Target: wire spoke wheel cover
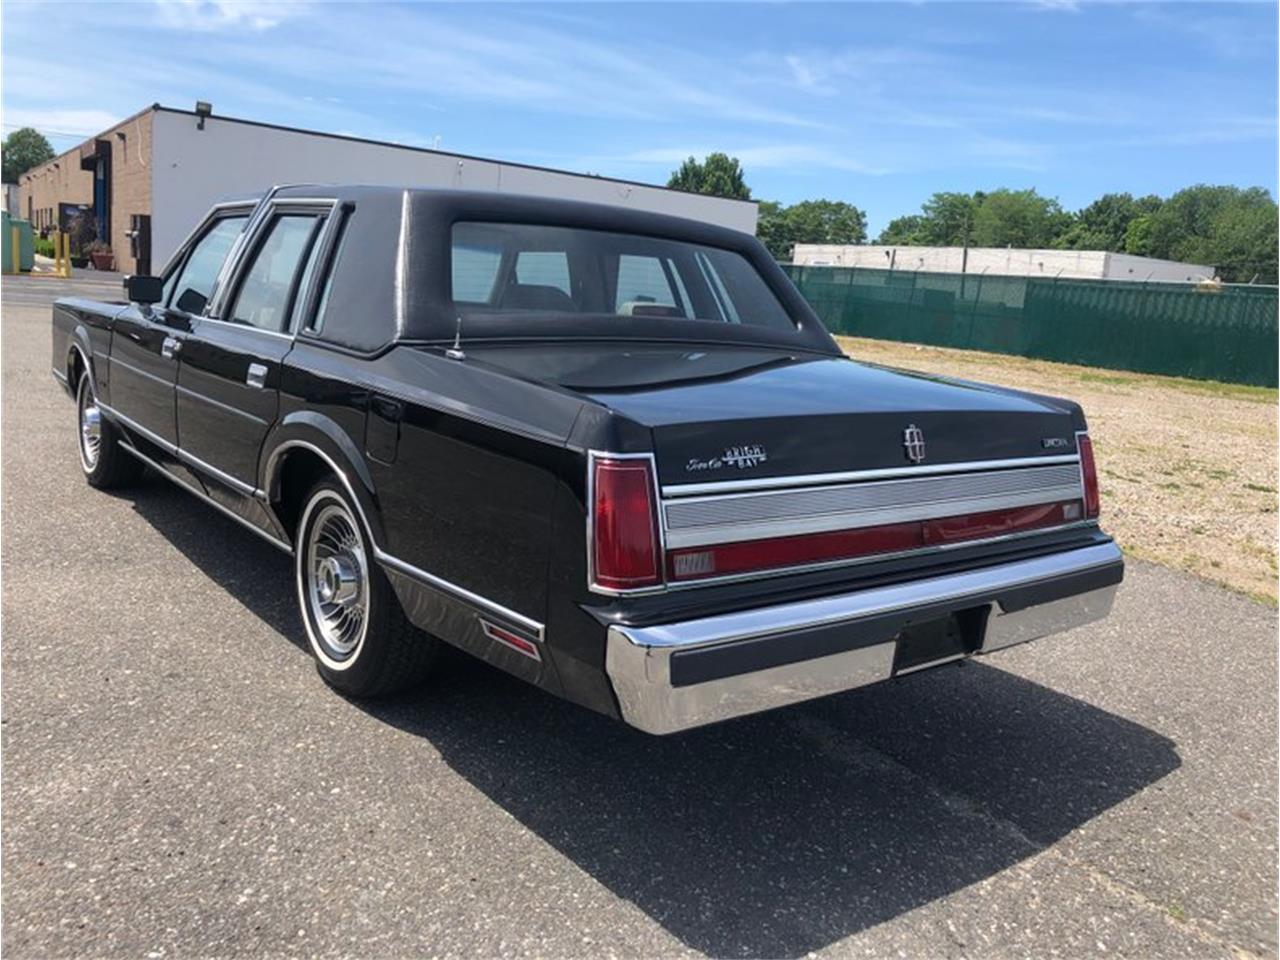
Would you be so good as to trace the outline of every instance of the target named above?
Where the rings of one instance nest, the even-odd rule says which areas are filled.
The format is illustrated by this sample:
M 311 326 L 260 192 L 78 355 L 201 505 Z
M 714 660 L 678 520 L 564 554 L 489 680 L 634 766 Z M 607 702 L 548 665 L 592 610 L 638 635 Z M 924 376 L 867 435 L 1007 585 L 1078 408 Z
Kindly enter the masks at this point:
M 79 448 L 82 465 L 86 472 L 92 473 L 97 465 L 100 454 L 102 435 L 101 413 L 94 395 L 88 372 L 81 377 L 77 394 Z
M 368 561 L 358 523 L 346 505 L 333 493 L 321 492 L 308 504 L 303 526 L 305 538 L 299 563 L 299 589 L 316 652 L 327 665 L 340 670 L 353 662 L 367 633 L 369 616 L 370 588 Z

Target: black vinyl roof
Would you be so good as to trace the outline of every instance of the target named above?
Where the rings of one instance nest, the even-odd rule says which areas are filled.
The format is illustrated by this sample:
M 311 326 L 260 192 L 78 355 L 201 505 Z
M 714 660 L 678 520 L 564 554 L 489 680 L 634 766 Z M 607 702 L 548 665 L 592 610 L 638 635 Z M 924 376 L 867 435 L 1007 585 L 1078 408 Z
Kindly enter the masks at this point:
M 325 336 L 356 350 L 377 350 L 393 340 L 444 342 L 454 337 L 458 312 L 451 299 L 452 225 L 459 222 L 519 223 L 635 234 L 710 246 L 739 253 L 759 271 L 798 326 L 794 334 L 756 328 L 718 331 L 716 337 L 736 341 L 747 339 L 829 353 L 839 351 L 809 306 L 758 239 L 739 231 L 694 220 L 606 204 L 503 193 L 430 188 L 350 185 L 291 185 L 273 190 L 273 200 L 323 198 L 336 200 L 347 219 L 341 254 L 337 260 L 324 324 Z M 529 317 L 469 323 L 467 338 L 508 339 L 538 328 Z M 633 318 L 619 334 L 669 339 L 689 330 L 689 321 Z M 556 318 L 556 334 L 569 340 L 599 336 L 599 319 Z

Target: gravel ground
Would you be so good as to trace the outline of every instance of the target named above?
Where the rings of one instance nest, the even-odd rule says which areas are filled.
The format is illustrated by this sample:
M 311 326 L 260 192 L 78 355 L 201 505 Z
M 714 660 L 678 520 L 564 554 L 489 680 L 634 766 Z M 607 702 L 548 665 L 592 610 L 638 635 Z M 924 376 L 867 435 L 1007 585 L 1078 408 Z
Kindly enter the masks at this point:
M 1071 398 L 1084 405 L 1099 465 L 1104 524 L 1128 553 L 1198 575 L 1274 605 L 1277 600 L 1277 391 L 1266 389 L 1090 368 L 994 354 L 840 337 L 848 354 L 873 362 L 987 382 Z
M 48 374 L 48 296 L 67 287 L 5 282 L 3 314 L 3 628 L 0 718 L 3 954 L 7 957 L 679 957 L 1274 957 L 1276 953 L 1276 611 L 1186 574 L 1134 560 L 1108 621 L 967 664 L 669 738 L 651 738 L 562 702 L 459 655 L 420 692 L 378 704 L 348 702 L 323 687 L 304 648 L 284 555 L 158 478 L 115 496 L 89 490 L 75 460 L 73 407 Z

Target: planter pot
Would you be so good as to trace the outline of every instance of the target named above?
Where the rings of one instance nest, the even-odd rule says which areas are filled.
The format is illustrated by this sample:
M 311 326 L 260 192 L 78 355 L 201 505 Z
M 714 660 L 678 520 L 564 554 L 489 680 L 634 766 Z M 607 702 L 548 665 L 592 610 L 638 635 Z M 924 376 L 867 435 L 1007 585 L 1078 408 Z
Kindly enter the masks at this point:
M 72 266 L 78 269 L 82 269 L 87 265 L 89 261 L 87 257 L 74 255 L 70 258 Z
M 92 253 L 91 258 L 95 270 L 102 271 L 110 271 L 114 270 L 114 255 L 111 253 Z

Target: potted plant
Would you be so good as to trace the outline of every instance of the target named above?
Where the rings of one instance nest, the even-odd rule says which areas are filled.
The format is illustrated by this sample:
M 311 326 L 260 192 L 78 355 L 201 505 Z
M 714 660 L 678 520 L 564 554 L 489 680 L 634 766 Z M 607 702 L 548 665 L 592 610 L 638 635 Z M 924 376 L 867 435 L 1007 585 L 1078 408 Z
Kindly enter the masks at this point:
M 109 245 L 102 241 L 94 239 L 83 248 L 83 252 L 88 256 L 95 270 L 104 271 L 112 271 L 115 267 L 113 253 Z
M 73 267 L 82 268 L 89 262 L 89 248 L 92 244 L 101 242 L 97 240 L 97 223 L 96 219 L 91 211 L 85 210 L 72 217 L 67 224 L 66 231 L 70 237 L 70 257 Z

